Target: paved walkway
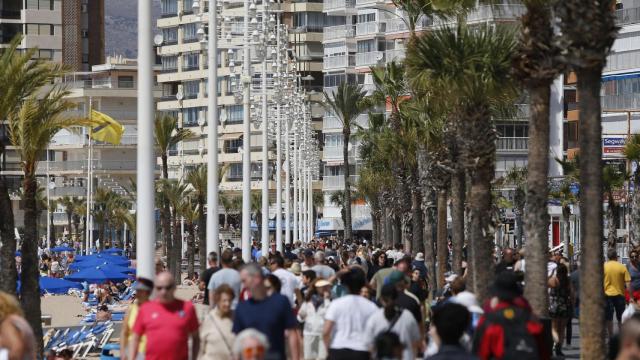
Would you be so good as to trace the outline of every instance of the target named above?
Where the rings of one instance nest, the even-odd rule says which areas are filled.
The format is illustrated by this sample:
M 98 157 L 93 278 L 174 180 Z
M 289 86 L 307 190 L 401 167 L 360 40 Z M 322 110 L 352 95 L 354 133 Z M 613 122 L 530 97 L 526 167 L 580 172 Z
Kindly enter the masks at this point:
M 571 345 L 564 344 L 563 351 L 565 355 L 565 359 L 580 359 L 580 345 L 579 328 L 577 319 L 572 319 L 572 332 Z

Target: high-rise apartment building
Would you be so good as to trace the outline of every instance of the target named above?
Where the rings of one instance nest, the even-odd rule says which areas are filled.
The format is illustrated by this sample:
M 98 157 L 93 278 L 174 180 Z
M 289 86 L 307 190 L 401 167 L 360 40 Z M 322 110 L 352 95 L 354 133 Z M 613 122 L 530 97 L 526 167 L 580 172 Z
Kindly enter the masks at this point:
M 177 145 L 169 154 L 169 177 L 180 179 L 193 167 L 207 162 L 209 124 L 207 114 L 208 81 L 207 66 L 207 48 L 205 43 L 200 42 L 202 33 L 198 30 L 204 27 L 200 20 L 208 21 L 209 1 L 201 1 L 195 9 L 193 0 L 161 0 L 161 16 L 157 23 L 158 28 L 162 35 L 162 42 L 158 49 L 162 67 L 157 79 L 162 88 L 162 95 L 157 105 L 158 111 L 177 117 L 179 126 L 191 130 L 196 136 Z M 244 0 L 231 0 L 224 2 L 218 23 L 220 28 L 217 53 L 218 69 L 217 73 L 219 125 L 218 161 L 226 170 L 220 183 L 220 190 L 224 195 L 240 196 L 242 187 L 242 151 L 251 151 L 251 191 L 260 191 L 262 182 L 262 129 L 252 122 L 250 139 L 243 139 L 242 125 L 244 113 L 242 102 L 234 94 L 239 85 L 233 74 L 239 72 L 243 62 Z M 319 98 L 322 87 L 321 61 L 322 57 L 322 27 L 325 21 L 321 2 L 295 2 L 281 3 L 279 15 L 281 23 L 289 25 L 289 57 L 297 59 L 300 83 L 306 88 L 311 97 Z M 269 159 L 270 219 L 275 217 L 275 161 L 274 150 L 270 143 Z M 259 94 L 261 63 L 252 63 L 252 102 L 259 103 L 254 97 Z M 262 3 L 257 1 L 257 14 L 261 19 Z M 220 206 L 221 214 L 230 211 Z M 319 129 L 320 117 L 317 121 Z
M 20 48 L 26 49 L 38 47 L 36 57 L 49 59 L 66 64 L 74 71 L 89 71 L 92 65 L 101 64 L 104 60 L 104 0 L 1 0 L 0 5 L 0 47 L 5 47 L 18 34 L 24 35 Z
M 362 85 L 364 89 L 370 92 L 374 90 L 370 67 L 382 66 L 392 61 L 403 61 L 410 32 L 407 26 L 406 14 L 390 1 L 378 0 L 325 0 L 323 10 L 333 21 L 324 28 L 324 55 L 323 62 L 324 84 L 326 93 L 333 93 L 340 84 L 346 81 Z M 324 218 L 318 222 L 318 230 L 329 232 L 343 231 L 340 206 L 330 201 L 331 193 L 344 190 L 343 142 L 342 123 L 329 111 L 324 115 L 323 126 L 324 147 L 323 154 L 323 166 Z M 501 176 L 513 166 L 526 166 L 528 142 L 528 128 L 526 110 L 513 119 L 495 119 L 500 138 L 497 143 L 497 155 L 496 176 Z M 505 1 L 491 5 L 480 5 L 468 14 L 466 22 L 472 25 L 477 24 L 515 23 L 525 10 L 524 6 L 517 1 Z M 370 209 L 366 203 L 362 202 L 352 206 L 353 230 L 367 236 L 371 228 Z M 361 162 L 358 151 L 358 140 L 351 138 L 349 163 L 352 185 L 357 182 Z M 417 20 L 415 31 L 418 33 L 431 30 L 445 24 L 444 20 L 428 18 L 424 16 Z M 368 123 L 367 115 L 363 114 L 355 121 L 358 125 L 366 127 Z

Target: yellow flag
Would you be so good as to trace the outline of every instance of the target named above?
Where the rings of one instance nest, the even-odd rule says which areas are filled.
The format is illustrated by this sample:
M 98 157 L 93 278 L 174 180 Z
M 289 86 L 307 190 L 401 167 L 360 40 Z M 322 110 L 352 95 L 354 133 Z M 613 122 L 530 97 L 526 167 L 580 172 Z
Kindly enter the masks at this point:
M 99 141 L 106 142 L 116 145 L 120 144 L 121 138 L 125 128 L 117 121 L 107 115 L 92 109 L 91 112 L 91 129 L 90 134 L 91 138 Z

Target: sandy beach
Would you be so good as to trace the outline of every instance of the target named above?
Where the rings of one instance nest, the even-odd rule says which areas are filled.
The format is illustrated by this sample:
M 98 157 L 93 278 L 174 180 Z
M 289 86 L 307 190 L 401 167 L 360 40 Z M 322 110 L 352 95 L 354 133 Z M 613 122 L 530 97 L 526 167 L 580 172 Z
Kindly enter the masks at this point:
M 43 315 L 50 315 L 52 319 L 51 327 L 60 327 L 77 326 L 88 311 L 84 309 L 80 298 L 72 295 L 55 295 L 51 296 L 46 296 L 41 298 L 41 307 Z M 183 300 L 190 300 L 196 294 L 198 290 L 196 286 L 178 286 L 176 293 L 176 297 Z

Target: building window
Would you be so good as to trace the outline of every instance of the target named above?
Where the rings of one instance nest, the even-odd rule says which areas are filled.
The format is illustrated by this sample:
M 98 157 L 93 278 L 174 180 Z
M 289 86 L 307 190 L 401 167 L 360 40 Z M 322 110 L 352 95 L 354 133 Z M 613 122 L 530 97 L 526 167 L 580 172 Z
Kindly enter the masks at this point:
M 84 38 L 88 38 L 89 36 L 89 31 L 86 29 L 82 29 L 81 32 L 81 37 Z
M 168 28 L 162 29 L 163 37 L 163 43 L 167 45 L 174 44 L 178 43 L 178 30 L 177 26 L 172 28 Z
M 162 71 L 165 72 L 169 72 L 177 70 L 178 57 L 176 56 L 164 56 L 161 58 L 162 64 Z
M 226 79 L 226 94 L 228 95 L 232 95 L 236 92 L 240 91 L 240 85 L 239 78 L 236 76 L 227 76 Z
M 357 21 L 358 23 L 371 22 L 376 22 L 375 13 L 368 13 L 366 14 L 359 14 L 357 17 Z
M 173 16 L 177 15 L 177 0 L 162 0 L 161 3 L 161 16 L 167 17 L 168 16 Z
M 226 107 L 227 117 L 227 123 L 231 124 L 234 123 L 242 123 L 244 118 L 243 113 L 243 106 L 241 105 L 232 105 Z
M 184 98 L 187 99 L 194 99 L 198 97 L 200 81 L 198 80 L 195 80 L 191 81 L 185 81 L 183 84 L 183 90 Z
M 196 23 L 190 23 L 188 24 L 184 24 L 183 27 L 183 42 L 193 42 L 198 41 L 197 30 L 198 27 Z
M 221 96 L 222 82 L 224 79 L 224 77 L 218 77 L 217 80 L 217 96 Z M 208 79 L 205 79 L 204 82 L 204 92 L 206 97 L 208 97 L 209 91 L 208 93 L 209 88 Z
M 184 53 L 183 58 L 183 71 L 198 70 L 199 68 L 199 53 L 197 52 L 191 52 L 189 53 Z
M 225 141 L 225 153 L 238 153 L 238 149 L 242 147 L 243 143 L 243 141 L 242 137 L 238 137 L 240 138 Z
M 324 143 L 325 147 L 342 147 L 343 145 L 343 138 L 342 134 L 326 134 L 325 137 L 325 141 Z
M 7 23 L 2 23 L 0 26 L 0 43 L 9 43 L 16 35 L 21 34 L 23 30 L 21 24 Z
M 118 87 L 121 88 L 134 88 L 134 80 L 133 76 L 118 76 Z
M 242 163 L 231 163 L 228 170 L 227 175 L 227 181 L 238 181 L 242 180 L 243 171 Z M 261 163 L 251 163 L 251 179 L 261 179 Z
M 183 12 L 186 13 L 192 13 L 193 11 L 193 0 L 183 0 Z
M 360 53 L 365 53 L 370 52 L 377 51 L 376 40 L 373 39 L 371 40 L 358 41 L 357 44 L 357 52 Z
M 55 0 L 27 0 L 26 3 L 26 9 L 45 10 L 55 10 L 59 4 L 54 3 L 59 2 L 59 0 L 53 1 Z
M 4 19 L 12 19 L 17 20 L 21 19 L 21 11 L 23 7 L 23 0 L 5 0 L 2 2 L 0 2 L 0 16 Z
M 25 27 L 25 34 L 30 35 L 55 35 L 55 31 L 59 31 L 59 29 L 55 29 L 54 25 L 46 24 L 26 24 Z
M 182 123 L 183 127 L 187 127 L 198 126 L 198 121 L 200 110 L 203 108 L 198 107 L 195 107 L 191 108 L 184 108 L 182 114 L 183 114 Z
M 38 53 L 38 57 L 41 59 L 49 59 L 49 60 L 53 59 L 53 50 L 47 49 L 39 49 Z

